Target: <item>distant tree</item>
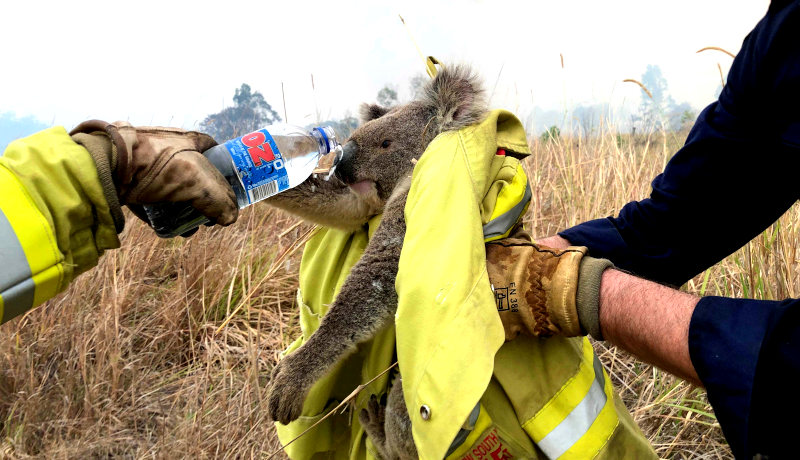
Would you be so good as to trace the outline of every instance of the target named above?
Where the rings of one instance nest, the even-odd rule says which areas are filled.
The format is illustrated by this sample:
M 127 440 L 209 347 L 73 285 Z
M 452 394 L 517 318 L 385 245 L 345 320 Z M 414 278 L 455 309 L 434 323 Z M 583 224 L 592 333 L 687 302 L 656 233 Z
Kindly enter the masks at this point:
M 331 126 L 336 133 L 340 143 L 343 143 L 355 129 L 358 126 L 359 122 L 357 118 L 353 117 L 348 111 L 342 119 L 333 119 L 324 121 L 314 125 L 313 126 Z
M 423 94 L 424 88 L 429 79 L 425 74 L 419 73 L 410 78 L 409 83 L 410 95 L 412 100 L 419 99 Z
M 557 126 L 553 125 L 541 134 L 539 141 L 545 143 L 553 141 L 557 141 L 560 137 L 560 130 Z
M 689 109 L 683 111 L 680 116 L 680 129 L 688 128 L 692 126 L 697 116 L 694 110 Z
M 640 108 L 640 115 L 634 120 L 640 122 L 643 131 L 650 131 L 654 129 L 662 129 L 677 130 L 682 128 L 684 124 L 684 113 L 689 112 L 693 113 L 692 107 L 686 102 L 677 104 L 669 94 L 667 80 L 663 77 L 660 67 L 656 65 L 648 65 L 646 70 L 640 79 L 650 92 L 652 97 L 643 96 Z
M 674 103 L 668 93 L 668 85 L 658 65 L 648 65 L 645 72 L 641 77 L 641 81 L 650 92 L 650 97 L 643 96 L 640 108 L 641 119 L 644 130 L 659 129 L 663 127 L 668 106 Z
M 386 107 L 390 107 L 398 103 L 398 98 L 397 91 L 388 85 L 386 85 L 378 92 L 377 97 L 377 102 L 382 106 Z
M 217 113 L 207 116 L 200 125 L 201 129 L 211 135 L 220 142 L 229 139 L 243 135 L 270 124 L 283 121 L 259 91 L 253 92 L 249 84 L 243 83 L 240 88 L 236 89 L 233 99 L 234 103 L 233 107 L 228 107 Z
M 603 114 L 607 109 L 607 105 L 601 104 L 595 104 L 593 105 L 578 105 L 573 111 L 573 117 L 577 122 L 582 136 L 587 137 L 593 135 L 600 124 Z

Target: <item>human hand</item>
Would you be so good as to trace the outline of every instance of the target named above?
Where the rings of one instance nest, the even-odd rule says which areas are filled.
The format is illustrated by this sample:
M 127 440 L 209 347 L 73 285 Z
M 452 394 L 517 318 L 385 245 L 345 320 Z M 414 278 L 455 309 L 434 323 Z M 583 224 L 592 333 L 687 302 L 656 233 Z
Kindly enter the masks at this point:
M 91 120 L 78 125 L 71 133 L 72 137 L 87 148 L 98 166 L 98 170 L 104 189 L 113 188 L 121 204 L 127 205 L 141 219 L 149 223 L 141 205 L 160 202 L 188 202 L 211 221 L 225 226 L 235 222 L 238 216 L 238 208 L 233 190 L 219 171 L 201 153 L 216 145 L 216 141 L 206 134 L 172 128 L 150 127 L 135 127 L 125 122 L 106 123 L 98 120 Z M 104 178 L 104 170 L 111 177 Z
M 542 239 L 536 239 L 536 243 L 541 245 L 546 246 L 557 249 L 565 249 L 571 246 L 571 243 L 567 240 L 556 234 Z
M 498 311 L 506 333 L 506 340 L 514 339 L 520 334 L 541 337 L 556 335 L 571 336 L 584 335 L 588 332 L 600 340 L 598 309 L 600 276 L 604 270 L 612 265 L 608 260 L 585 257 L 587 248 L 570 246 L 566 240 L 557 236 L 533 243 L 527 233 L 520 231 L 508 238 L 486 243 L 487 269 L 495 295 Z M 543 245 L 544 240 L 562 247 L 558 248 Z

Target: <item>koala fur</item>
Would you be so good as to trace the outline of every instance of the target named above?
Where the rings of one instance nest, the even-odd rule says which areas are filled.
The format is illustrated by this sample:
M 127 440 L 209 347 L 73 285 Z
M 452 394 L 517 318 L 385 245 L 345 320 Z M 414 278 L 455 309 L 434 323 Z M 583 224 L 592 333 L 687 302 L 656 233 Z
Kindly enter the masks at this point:
M 389 109 L 374 105 L 363 105 L 361 112 L 363 124 L 354 131 L 344 146 L 344 154 L 336 170 L 336 176 L 327 181 L 313 177 L 296 187 L 270 198 L 268 202 L 315 223 L 347 230 L 360 229 L 372 216 L 383 213 L 382 221 L 368 244 L 361 259 L 354 265 L 339 294 L 322 320 L 318 329 L 299 349 L 285 357 L 273 370 L 268 405 L 272 419 L 286 424 L 300 417 L 304 401 L 312 385 L 342 359 L 356 351 L 358 344 L 369 340 L 394 319 L 398 301 L 394 287 L 405 230 L 404 210 L 415 160 L 419 159 L 430 142 L 441 132 L 458 129 L 482 121 L 487 111 L 483 90 L 476 76 L 466 67 L 443 68 L 426 87 L 420 100 Z M 374 398 L 360 416 L 366 431 L 384 459 L 418 458 L 411 434 L 411 427 L 402 394 L 402 385 L 398 377 L 389 394 L 386 408 Z

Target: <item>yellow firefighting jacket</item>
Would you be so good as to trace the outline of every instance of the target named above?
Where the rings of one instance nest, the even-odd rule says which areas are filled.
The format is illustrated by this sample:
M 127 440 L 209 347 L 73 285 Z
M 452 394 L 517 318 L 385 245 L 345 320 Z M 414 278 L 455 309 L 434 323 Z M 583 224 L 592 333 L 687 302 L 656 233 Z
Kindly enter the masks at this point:
M 4 322 L 42 303 L 64 289 L 77 275 L 94 266 L 105 250 L 119 247 L 119 241 L 111 213 L 102 191 L 95 164 L 86 150 L 74 142 L 62 127 L 55 127 L 11 143 L 0 157 L 0 269 L 0 322 Z
M 613 389 L 587 338 L 520 339 L 506 343 L 496 308 L 502 308 L 502 293 L 493 293 L 486 273 L 484 241 L 505 236 L 520 219 L 530 199 L 530 188 L 518 159 L 497 155 L 498 148 L 520 155 L 529 154 L 524 128 L 509 112 L 495 111 L 482 123 L 436 137 L 415 167 L 405 212 L 407 227 L 396 286 L 399 302 L 395 326 L 385 329 L 315 384 L 304 404 L 303 417 L 288 425 L 275 424 L 284 444 L 318 421 L 357 386 L 368 381 L 398 359 L 418 453 L 422 459 L 593 458 L 651 458 L 656 457 Z M 306 245 L 300 270 L 299 306 L 302 335 L 286 350 L 289 354 L 312 335 L 380 221 L 375 217 L 363 230 L 351 233 L 322 228 Z M 386 375 L 376 380 L 357 396 L 351 410 L 331 416 L 285 450 L 291 458 L 375 459 L 374 449 L 356 417 L 372 395 L 386 392 L 390 377 Z

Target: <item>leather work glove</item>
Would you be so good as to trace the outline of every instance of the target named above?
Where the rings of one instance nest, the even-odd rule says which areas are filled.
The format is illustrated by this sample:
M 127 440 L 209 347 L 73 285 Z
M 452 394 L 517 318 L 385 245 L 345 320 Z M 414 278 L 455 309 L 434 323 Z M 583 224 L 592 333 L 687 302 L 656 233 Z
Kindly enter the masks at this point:
M 506 340 L 512 340 L 520 334 L 541 337 L 547 337 L 555 335 L 572 336 L 591 334 L 595 339 L 603 340 L 600 330 L 598 312 L 600 279 L 604 270 L 613 266 L 609 260 L 586 257 L 587 247 L 570 247 L 563 250 L 551 248 L 533 243 L 528 234 L 520 231 L 508 238 L 486 243 L 487 269 L 495 296 L 498 311 L 505 330 Z
M 73 140 L 87 149 L 96 163 L 105 196 L 111 209 L 119 233 L 125 223 L 119 205 L 127 205 L 136 216 L 150 224 L 141 205 L 160 202 L 188 202 L 212 222 L 225 226 L 235 222 L 238 216 L 238 208 L 234 193 L 223 176 L 201 153 L 217 144 L 213 138 L 203 133 L 172 128 L 152 127 L 135 127 L 125 122 L 108 123 L 97 120 L 90 120 L 80 124 L 70 132 Z

